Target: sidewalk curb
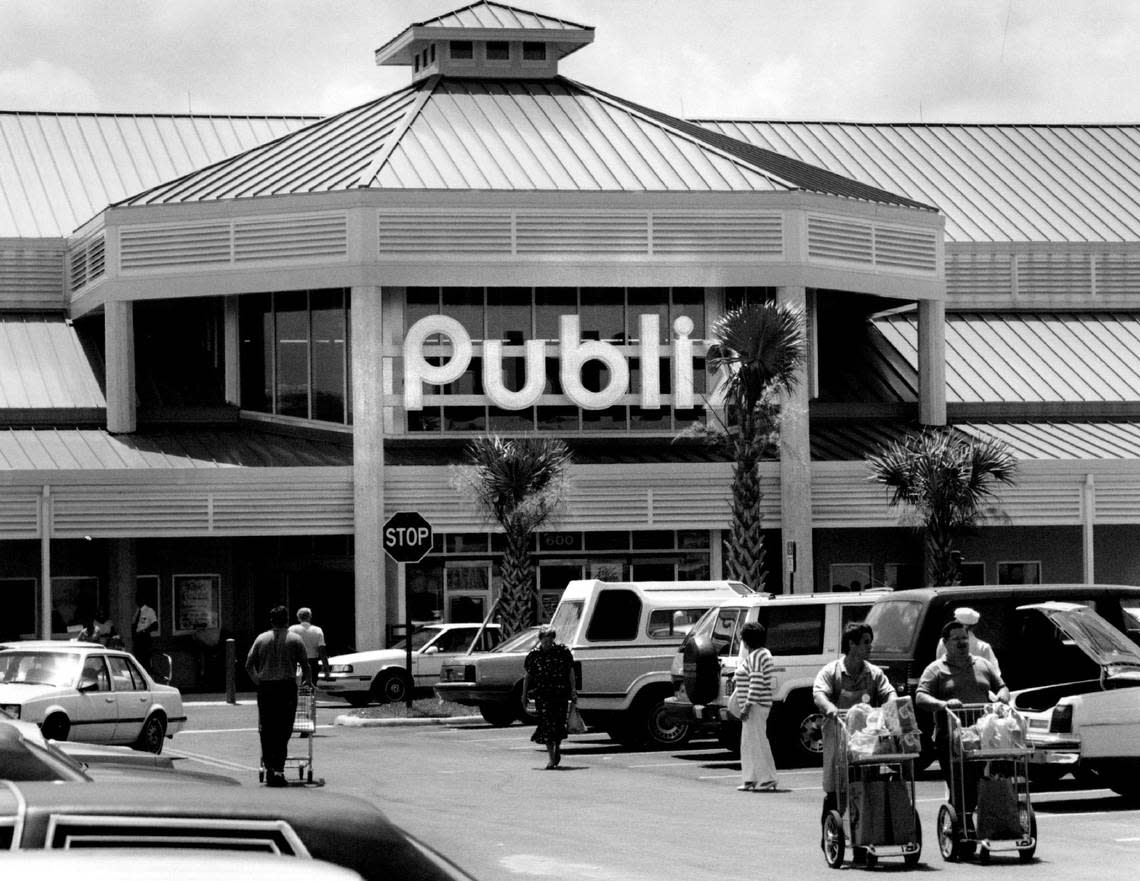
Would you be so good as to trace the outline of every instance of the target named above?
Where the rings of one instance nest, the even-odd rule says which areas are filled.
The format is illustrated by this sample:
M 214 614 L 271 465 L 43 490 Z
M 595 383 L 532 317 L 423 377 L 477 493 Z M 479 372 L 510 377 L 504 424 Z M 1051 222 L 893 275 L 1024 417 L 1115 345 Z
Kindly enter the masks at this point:
M 481 716 L 431 717 L 419 717 L 367 718 L 345 715 L 335 716 L 333 726 L 354 727 L 403 727 L 479 723 L 485 722 Z

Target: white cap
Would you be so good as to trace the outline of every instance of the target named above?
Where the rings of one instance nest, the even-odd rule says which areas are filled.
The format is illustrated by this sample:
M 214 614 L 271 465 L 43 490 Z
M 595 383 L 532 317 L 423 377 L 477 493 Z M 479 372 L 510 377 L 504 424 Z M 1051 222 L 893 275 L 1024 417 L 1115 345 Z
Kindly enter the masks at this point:
M 980 614 L 974 609 L 967 607 L 962 607 L 955 609 L 954 614 L 955 620 L 964 625 L 971 626 L 977 625 L 980 619 Z

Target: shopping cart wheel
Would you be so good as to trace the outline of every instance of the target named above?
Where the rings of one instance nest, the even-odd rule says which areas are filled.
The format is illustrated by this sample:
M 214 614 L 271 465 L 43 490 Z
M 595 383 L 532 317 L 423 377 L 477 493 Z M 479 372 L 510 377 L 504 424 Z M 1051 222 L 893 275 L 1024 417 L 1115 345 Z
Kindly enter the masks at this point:
M 823 818 L 822 829 L 823 850 L 826 861 L 831 868 L 838 868 L 843 864 L 846 842 L 842 819 L 838 811 L 832 810 Z
M 954 808 L 948 804 L 943 804 L 939 809 L 937 820 L 937 834 L 939 849 L 944 860 L 953 862 L 959 860 L 961 856 L 961 850 L 962 828 Z
M 909 852 L 904 854 L 904 864 L 909 867 L 917 865 L 921 857 L 922 839 L 922 830 L 920 820 L 916 810 L 914 816 L 915 837 L 914 841 L 918 846 L 917 851 Z
M 863 857 L 863 865 L 868 869 L 873 869 L 878 863 L 878 855 L 869 849 L 867 849 Z
M 1037 827 L 1035 815 L 1030 808 L 1029 815 L 1029 825 L 1030 835 L 1033 840 L 1033 844 L 1028 847 L 1018 851 L 1019 859 L 1023 862 L 1027 862 L 1031 861 L 1035 858 L 1035 854 L 1037 841 Z
M 978 846 L 977 855 L 979 863 L 986 864 L 990 862 L 991 853 L 989 848 L 983 844 Z
M 312 784 L 313 780 L 313 773 L 311 769 L 307 772 L 307 782 Z

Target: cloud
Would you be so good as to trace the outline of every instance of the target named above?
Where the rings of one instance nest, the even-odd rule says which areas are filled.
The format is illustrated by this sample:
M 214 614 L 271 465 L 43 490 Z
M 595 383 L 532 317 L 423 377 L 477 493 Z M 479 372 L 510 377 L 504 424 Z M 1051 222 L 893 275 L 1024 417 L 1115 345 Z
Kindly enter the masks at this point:
M 96 90 L 87 78 L 68 67 L 58 65 L 42 59 L 36 59 L 23 66 L 0 69 L 0 107 L 15 110 L 92 111 L 101 109 Z

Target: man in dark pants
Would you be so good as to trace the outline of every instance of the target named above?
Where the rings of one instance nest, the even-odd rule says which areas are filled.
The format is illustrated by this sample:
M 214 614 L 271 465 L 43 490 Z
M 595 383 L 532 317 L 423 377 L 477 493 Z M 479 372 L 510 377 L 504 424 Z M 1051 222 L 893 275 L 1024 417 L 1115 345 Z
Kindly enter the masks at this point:
M 251 647 L 246 662 L 246 671 L 257 688 L 258 711 L 262 759 L 266 769 L 266 785 L 272 787 L 286 787 L 284 768 L 298 701 L 296 671 L 300 667 L 304 684 L 310 685 L 311 677 L 304 641 L 296 634 L 289 632 L 289 614 L 286 606 L 278 605 L 269 614 L 271 628 L 258 636 Z

